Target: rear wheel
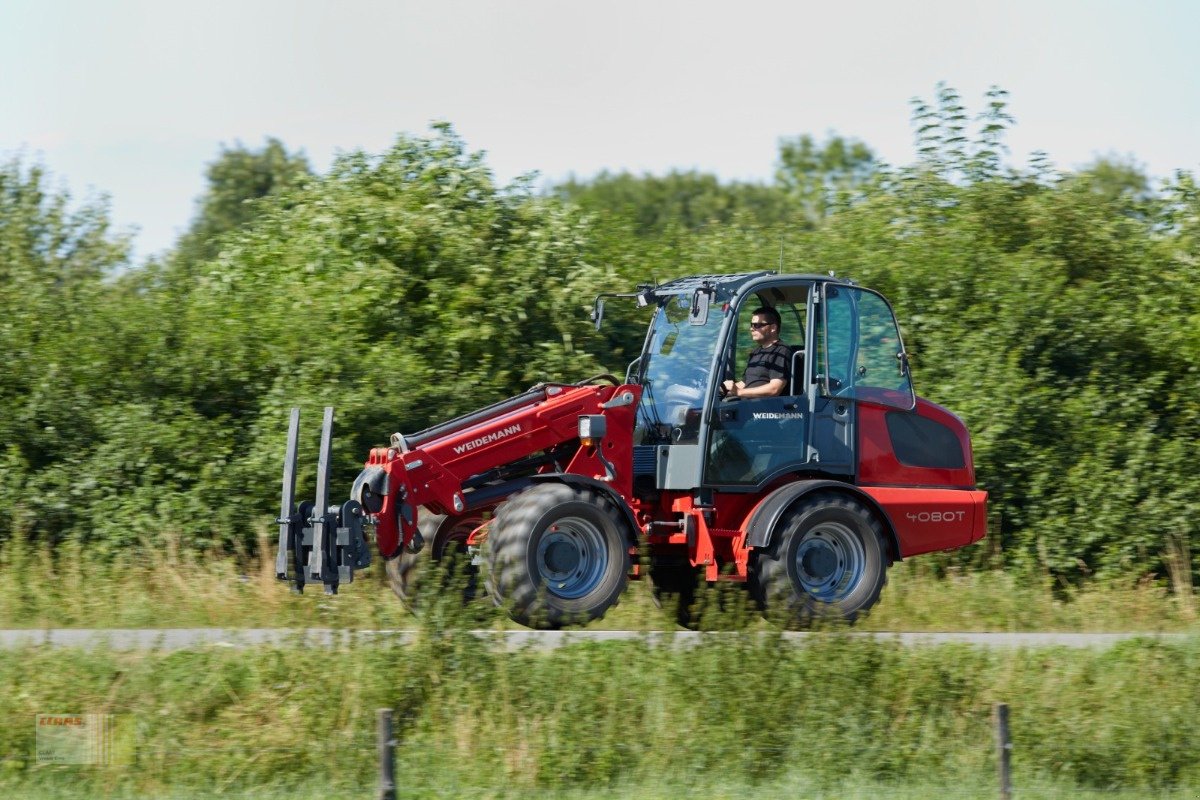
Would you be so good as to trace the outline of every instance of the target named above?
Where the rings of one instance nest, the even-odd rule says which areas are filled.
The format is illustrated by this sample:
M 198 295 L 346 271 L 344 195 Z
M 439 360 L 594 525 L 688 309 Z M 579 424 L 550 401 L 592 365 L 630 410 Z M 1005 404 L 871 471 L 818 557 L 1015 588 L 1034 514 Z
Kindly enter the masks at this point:
M 555 628 L 598 618 L 616 603 L 626 583 L 629 564 L 627 524 L 612 501 L 592 490 L 559 483 L 542 483 L 513 496 L 499 508 L 490 528 L 488 554 L 489 578 L 494 600 L 506 608 L 514 620 L 529 627 Z
M 803 500 L 782 518 L 769 549 L 756 552 L 751 563 L 750 577 L 752 590 L 770 615 L 778 615 L 788 627 L 802 626 L 816 619 L 839 619 L 851 622 L 876 603 L 885 584 L 889 560 L 880 523 L 867 507 L 855 499 L 839 494 L 819 493 Z
M 483 594 L 477 568 L 470 563 L 467 540 L 471 533 L 485 522 L 481 511 L 461 516 L 424 515 L 419 518 L 418 527 L 427 544 L 420 552 L 412 553 L 403 549 L 400 555 L 386 562 L 386 569 L 389 585 L 405 607 L 414 612 L 418 611 L 418 598 L 423 579 L 435 571 L 428 568 L 433 565 L 444 566 L 442 585 L 435 587 L 426 587 L 426 591 L 445 588 L 459 582 L 458 576 L 462 576 L 464 603 Z

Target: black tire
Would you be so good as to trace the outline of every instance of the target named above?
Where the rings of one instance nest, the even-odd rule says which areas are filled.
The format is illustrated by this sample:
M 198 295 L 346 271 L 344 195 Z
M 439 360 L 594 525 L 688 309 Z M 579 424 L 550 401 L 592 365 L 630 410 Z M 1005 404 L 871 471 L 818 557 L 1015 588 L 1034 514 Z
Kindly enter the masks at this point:
M 886 571 L 890 561 L 880 523 L 871 510 L 854 498 L 835 493 L 821 492 L 803 499 L 783 516 L 767 549 L 755 551 L 750 566 L 750 588 L 769 616 L 780 619 L 786 627 L 802 627 L 816 620 L 840 620 L 852 622 L 876 603 L 886 582 Z
M 463 601 L 467 602 L 482 594 L 482 583 L 478 576 L 478 569 L 469 563 L 466 542 L 471 532 L 484 522 L 482 512 L 474 512 L 461 516 L 451 516 L 428 514 L 419 516 L 418 527 L 426 542 L 425 548 L 415 554 L 403 549 L 400 555 L 384 563 L 389 585 L 406 609 L 418 614 L 420 589 L 423 578 L 433 572 L 429 568 L 432 563 L 440 563 L 445 557 L 453 560 L 447 566 L 443 581 L 450 584 L 460 569 L 466 571 Z M 446 587 L 425 587 L 427 591 Z
M 628 526 L 613 502 L 593 490 L 559 483 L 542 483 L 520 492 L 499 507 L 488 536 L 489 583 L 494 602 L 505 608 L 514 620 L 529 627 L 552 628 L 598 619 L 617 601 L 625 587 L 630 563 Z

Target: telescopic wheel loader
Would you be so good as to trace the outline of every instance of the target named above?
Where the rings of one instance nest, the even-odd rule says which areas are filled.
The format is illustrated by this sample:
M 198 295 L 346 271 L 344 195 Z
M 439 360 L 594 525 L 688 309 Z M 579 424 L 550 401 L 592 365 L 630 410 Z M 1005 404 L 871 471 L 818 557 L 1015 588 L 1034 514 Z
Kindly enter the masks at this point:
M 330 594 L 371 561 L 363 524 L 370 525 L 396 592 L 405 599 L 415 559 L 466 550 L 482 555 L 491 598 L 526 626 L 554 627 L 599 618 L 617 601 L 630 577 L 639 578 L 639 553 L 648 553 L 652 580 L 666 584 L 706 579 L 745 582 L 762 607 L 797 625 L 818 617 L 852 620 L 877 602 L 890 564 L 904 557 L 965 546 L 984 537 L 987 495 L 976 486 L 969 433 L 955 414 L 913 394 L 908 360 L 891 307 L 880 294 L 834 276 L 758 273 L 694 276 L 597 298 L 592 316 L 599 330 L 606 300 L 621 297 L 655 310 L 643 347 L 622 381 L 606 374 L 574 384 L 550 383 L 416 433 L 392 435 L 389 446 L 373 448 L 345 503 L 330 504 L 329 472 L 333 409 L 325 408 L 315 501 L 294 505 L 298 408 L 292 412 L 284 474 L 276 575 L 298 588 L 320 582 Z M 755 309 L 767 307 L 781 315 L 780 337 L 792 356 L 782 395 L 758 398 L 723 397 L 723 381 L 740 378 L 751 346 L 748 324 Z

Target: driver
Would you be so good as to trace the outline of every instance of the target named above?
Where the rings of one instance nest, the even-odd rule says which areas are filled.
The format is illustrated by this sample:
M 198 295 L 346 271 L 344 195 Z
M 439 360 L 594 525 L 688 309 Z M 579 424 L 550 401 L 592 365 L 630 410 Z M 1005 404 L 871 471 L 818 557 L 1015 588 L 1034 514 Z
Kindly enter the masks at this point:
M 750 353 L 742 381 L 725 380 L 722 385 L 722 396 L 749 398 L 778 396 L 784 393 L 790 377 L 791 348 L 778 340 L 781 320 L 777 310 L 769 307 L 761 307 L 752 312 L 750 326 L 751 338 L 757 346 Z

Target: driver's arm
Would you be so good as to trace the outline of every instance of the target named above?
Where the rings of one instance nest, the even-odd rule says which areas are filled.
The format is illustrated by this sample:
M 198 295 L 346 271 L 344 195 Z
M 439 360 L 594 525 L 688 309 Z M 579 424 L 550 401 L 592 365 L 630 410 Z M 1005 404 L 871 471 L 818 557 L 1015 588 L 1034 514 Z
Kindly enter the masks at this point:
M 729 393 L 735 396 L 745 398 L 752 398 L 778 396 L 782 394 L 785 386 L 785 380 L 778 378 L 773 378 L 767 383 L 759 386 L 751 387 L 747 387 L 740 381 L 733 385 L 733 390 Z

